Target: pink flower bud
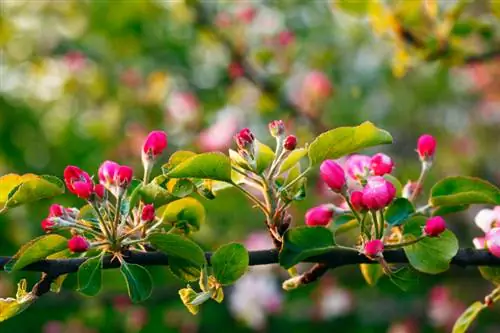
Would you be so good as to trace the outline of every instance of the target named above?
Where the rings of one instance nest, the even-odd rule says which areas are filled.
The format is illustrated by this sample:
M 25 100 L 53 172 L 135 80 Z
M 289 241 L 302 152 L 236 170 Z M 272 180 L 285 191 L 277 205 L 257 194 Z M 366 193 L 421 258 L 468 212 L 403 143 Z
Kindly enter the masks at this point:
M 446 223 L 445 221 L 442 217 L 438 216 L 434 216 L 436 217 L 429 218 L 426 222 L 426 224 L 423 229 L 425 235 L 429 236 L 430 237 L 436 237 L 446 230 Z
M 55 223 L 50 220 L 50 218 L 45 218 L 47 219 L 42 220 L 41 225 L 42 229 L 46 232 L 48 232 L 54 227 Z
M 485 237 L 475 237 L 477 238 L 473 238 L 473 243 L 475 248 L 478 249 L 485 249 L 486 245 L 486 241 Z
M 371 158 L 370 168 L 373 174 L 373 175 L 380 176 L 391 173 L 393 169 L 394 165 L 392 159 L 388 156 L 382 153 L 378 153 Z
M 252 22 L 255 17 L 257 12 L 255 7 L 251 6 L 245 6 L 236 12 L 236 17 L 244 23 L 248 24 Z
M 49 217 L 59 217 L 63 216 L 65 211 L 64 207 L 58 204 L 52 204 L 49 209 Z
M 68 247 L 71 252 L 78 253 L 84 252 L 88 250 L 90 246 L 89 242 L 84 237 L 77 235 L 72 237 L 72 238 L 68 240 Z
M 121 186 L 119 187 L 125 188 L 129 185 L 132 179 L 133 175 L 133 170 L 131 167 L 127 166 L 120 166 L 118 169 L 115 177 L 116 181 L 116 185 Z
M 283 146 L 287 151 L 292 151 L 296 148 L 297 144 L 297 138 L 293 135 L 288 135 L 285 139 Z
M 371 159 L 369 156 L 357 154 L 353 154 L 345 161 L 345 166 L 348 176 L 354 180 L 358 181 L 366 178 L 368 175 L 371 163 Z
M 313 71 L 306 75 L 304 80 L 303 85 L 304 92 L 308 98 L 315 100 L 320 99 L 325 99 L 329 97 L 332 93 L 333 89 L 332 85 L 329 79 L 323 72 L 317 71 Z
M 393 184 L 380 176 L 372 176 L 367 179 L 367 183 L 363 191 L 363 195 L 362 202 L 368 209 L 373 210 L 378 210 L 383 208 L 390 204 L 394 198 L 396 193 L 396 190 Z
M 486 240 L 486 246 L 491 254 L 492 254 L 497 257 L 500 257 L 500 228 L 493 228 L 487 233 L 485 238 Z
M 334 211 L 329 205 L 321 205 L 312 208 L 307 211 L 305 217 L 305 221 L 306 225 L 311 226 L 324 226 L 328 225 L 333 217 Z
M 98 171 L 98 175 L 100 183 L 108 186 L 114 184 L 114 182 L 115 176 L 120 166 L 118 163 L 112 161 L 106 160 L 108 161 L 103 162 L 99 168 Z
M 155 218 L 155 210 L 154 205 L 150 204 L 148 204 L 143 207 L 141 215 L 141 220 L 145 222 L 150 222 L 154 220 Z
M 320 175 L 323 181 L 329 186 L 331 190 L 338 193 L 344 191 L 346 183 L 346 178 L 345 173 L 343 169 L 339 164 L 332 160 L 326 160 L 321 163 L 320 169 Z
M 284 123 L 282 120 L 273 120 L 275 121 L 271 121 L 268 125 L 269 129 L 270 132 L 273 137 L 278 137 L 282 136 L 285 132 L 285 128 Z
M 93 192 L 93 184 L 82 181 L 77 181 L 72 184 L 73 188 L 73 193 L 77 195 L 79 197 L 85 199 L 89 199 L 89 198 Z
M 417 151 L 421 159 L 424 160 L 432 159 L 435 153 L 436 145 L 436 141 L 434 137 L 430 135 L 426 134 L 425 134 L 421 136 L 420 136 L 417 143 Z
M 231 79 L 233 79 L 233 80 L 238 78 L 244 76 L 245 72 L 245 70 L 242 65 L 238 62 L 233 62 L 229 64 L 228 69 L 228 74 Z
M 106 189 L 105 189 L 104 185 L 100 184 L 96 184 L 94 187 L 94 192 L 99 199 L 103 199 L 104 198 Z
M 384 249 L 384 245 L 382 241 L 378 239 L 374 239 L 369 241 L 365 243 L 362 253 L 369 258 L 373 259 L 377 258 L 382 257 L 382 253 Z
M 355 191 L 351 193 L 350 198 L 351 205 L 353 206 L 354 210 L 359 211 L 363 211 L 367 210 L 367 207 L 364 206 L 363 201 L 363 193 L 360 191 Z
M 149 161 L 155 159 L 160 155 L 161 155 L 166 148 L 168 143 L 167 140 L 167 134 L 162 131 L 151 131 L 148 135 L 143 146 L 142 152 L 144 157 L 145 155 Z
M 291 31 L 287 30 L 283 31 L 281 31 L 278 35 L 278 42 L 281 46 L 285 46 L 285 47 L 292 43 L 295 39 L 295 35 Z
M 239 148 L 243 150 L 249 150 L 253 144 L 255 137 L 252 132 L 247 128 L 243 128 L 239 133 L 234 136 L 235 140 Z
M 64 179 L 67 187 L 69 191 L 75 194 L 80 197 L 84 198 L 88 198 L 88 196 L 80 196 L 86 193 L 89 187 L 91 193 L 94 185 L 94 184 L 88 173 L 83 171 L 79 168 L 75 166 L 67 166 L 64 171 Z M 77 190 L 74 183 L 78 183 L 78 190 Z

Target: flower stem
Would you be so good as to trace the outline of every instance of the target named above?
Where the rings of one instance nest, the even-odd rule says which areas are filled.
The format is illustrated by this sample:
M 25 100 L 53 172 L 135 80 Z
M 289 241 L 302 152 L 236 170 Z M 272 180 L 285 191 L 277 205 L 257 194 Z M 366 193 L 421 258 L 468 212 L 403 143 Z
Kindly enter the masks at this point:
M 261 209 L 266 215 L 267 216 L 269 216 L 270 213 L 265 205 L 256 198 L 256 197 L 241 186 L 235 183 L 232 184 L 241 191 Z
M 421 172 L 416 184 L 415 189 L 411 194 L 409 200 L 411 202 L 412 202 L 417 198 L 420 193 L 426 176 L 430 168 L 430 164 L 423 162 L 422 161 L 422 165 Z
M 427 237 L 428 236 L 423 235 L 415 239 L 409 241 L 397 243 L 398 244 L 391 244 L 385 245 L 385 249 L 397 249 L 406 246 L 414 244 L 418 242 Z
M 101 229 L 104 233 L 108 239 L 111 239 L 111 231 L 110 231 L 106 222 L 99 210 L 99 209 L 95 203 L 93 202 L 89 202 L 92 208 L 93 208 L 97 215 L 100 223 Z
M 280 191 L 284 191 L 286 190 L 296 183 L 306 175 L 311 169 L 311 167 L 309 166 L 300 174 L 293 180 L 284 187 L 285 188 L 280 189 Z
M 379 238 L 379 232 L 380 234 L 379 228 L 377 215 L 375 210 L 371 210 L 370 212 L 373 220 L 373 224 L 375 231 L 374 239 L 375 238 Z
M 350 201 L 349 198 L 346 193 L 342 193 L 342 195 L 349 207 L 352 213 L 355 217 L 357 219 L 358 223 L 360 223 L 362 218 L 360 216 L 356 210 L 355 210 Z

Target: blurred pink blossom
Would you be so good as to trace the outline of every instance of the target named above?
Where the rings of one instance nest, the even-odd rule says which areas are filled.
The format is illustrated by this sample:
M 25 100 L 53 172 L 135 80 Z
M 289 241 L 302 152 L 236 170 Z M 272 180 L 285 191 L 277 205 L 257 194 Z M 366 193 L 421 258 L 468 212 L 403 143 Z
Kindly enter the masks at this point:
M 429 297 L 429 301 L 427 309 L 427 314 L 429 318 L 434 326 L 446 329 L 446 331 L 450 331 L 456 320 L 466 308 L 465 304 L 453 297 L 448 287 L 444 286 L 435 286 L 430 292 Z
M 197 120 L 199 116 L 199 103 L 195 95 L 189 92 L 173 92 L 170 96 L 167 102 L 166 109 L 167 114 L 171 119 L 172 121 L 183 124 L 191 123 Z
M 198 144 L 201 150 L 205 151 L 209 151 L 224 150 L 229 148 L 232 142 L 234 133 L 238 130 L 239 124 L 238 117 L 233 113 L 226 112 L 224 116 L 219 117 L 214 124 L 202 131 L 199 135 L 198 140 Z

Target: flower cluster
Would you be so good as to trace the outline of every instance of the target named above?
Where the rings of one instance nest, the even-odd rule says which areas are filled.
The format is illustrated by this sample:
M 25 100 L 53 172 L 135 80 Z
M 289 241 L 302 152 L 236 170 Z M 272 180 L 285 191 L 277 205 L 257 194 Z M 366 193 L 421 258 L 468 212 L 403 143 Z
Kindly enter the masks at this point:
M 113 161 L 104 161 L 98 169 L 98 177 L 99 183 L 96 184 L 90 175 L 76 166 L 67 166 L 64 171 L 64 179 L 66 186 L 70 192 L 87 201 L 89 205 L 80 210 L 75 208 L 65 208 L 55 203 L 50 207 L 48 217 L 40 223 L 45 232 L 57 231 L 64 228 L 70 230 L 72 235 L 68 242 L 69 250 L 76 253 L 85 252 L 92 248 L 101 248 L 117 254 L 122 248 L 138 244 L 147 233 L 154 229 L 157 225 L 152 223 L 155 219 L 155 206 L 141 202 L 138 208 L 130 209 L 130 199 L 127 194 L 127 190 L 132 183 L 134 170 L 129 166 L 119 164 Z M 142 150 L 142 157 L 145 170 L 145 177 L 142 181 L 147 184 L 152 165 L 167 147 L 167 137 L 165 133 L 160 131 L 153 131 L 147 137 Z
M 476 225 L 485 233 L 485 237 L 477 237 L 473 239 L 474 246 L 478 249 L 487 249 L 492 254 L 497 257 L 500 257 L 500 206 L 497 206 L 493 209 L 483 209 L 476 215 L 475 220 Z

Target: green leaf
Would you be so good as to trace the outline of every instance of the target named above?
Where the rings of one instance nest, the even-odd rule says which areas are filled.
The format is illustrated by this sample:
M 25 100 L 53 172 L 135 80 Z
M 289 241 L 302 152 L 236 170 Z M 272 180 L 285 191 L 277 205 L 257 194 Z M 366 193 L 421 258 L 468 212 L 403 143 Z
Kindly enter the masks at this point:
M 435 207 L 442 206 L 451 206 L 477 204 L 500 204 L 500 189 L 488 182 L 478 178 L 458 176 L 456 177 L 450 177 L 443 180 L 434 185 L 431 191 L 430 203 Z
M 275 157 L 275 154 L 273 150 L 268 146 L 257 140 L 255 140 L 256 145 L 256 171 L 260 174 L 270 166 Z
M 19 175 L 13 174 L 9 174 L 0 177 L 0 209 L 11 208 L 24 204 L 47 198 L 50 198 L 64 193 L 64 183 L 59 179 L 57 177 L 44 175 L 40 176 L 32 174 Z
M 85 295 L 90 296 L 95 296 L 100 291 L 102 282 L 102 255 L 100 255 L 95 257 L 87 259 L 79 268 L 77 273 L 78 283 L 78 291 Z
M 168 266 L 171 272 L 178 278 L 184 281 L 190 282 L 198 280 L 200 277 L 201 271 L 199 266 L 195 265 L 189 261 L 175 256 L 170 256 L 168 259 Z
M 362 149 L 382 144 L 387 144 L 392 143 L 392 136 L 387 132 L 377 128 L 370 122 L 366 122 L 356 127 L 342 127 L 336 128 L 321 134 L 310 144 L 308 153 L 311 165 L 316 165 L 327 159 L 336 159 L 351 153 L 357 152 Z
M 338 8 L 342 11 L 351 15 L 359 17 L 363 17 L 367 15 L 369 6 L 371 0 L 330 0 L 333 6 Z
M 390 174 L 386 174 L 382 177 L 386 180 L 392 183 L 396 189 L 396 197 L 400 197 L 402 194 L 402 185 L 398 179 L 392 175 Z
M 247 271 L 249 263 L 249 256 L 247 251 L 243 245 L 236 243 L 231 243 L 222 246 L 213 254 L 210 261 L 213 268 L 213 273 L 218 282 L 223 285 L 232 284 L 242 276 Z
M 64 237 L 56 234 L 52 234 L 48 235 L 44 235 L 34 239 L 22 246 L 20 250 L 15 255 L 12 260 L 3 268 L 7 271 L 14 271 L 19 270 L 32 263 L 43 259 L 52 254 L 66 249 L 68 240 Z
M 458 205 L 456 206 L 444 206 L 438 207 L 434 210 L 432 212 L 432 216 L 442 216 L 459 212 L 469 209 L 469 205 Z
M 205 208 L 197 199 L 189 197 L 178 200 L 167 205 L 163 213 L 162 218 L 163 221 L 172 225 L 179 229 L 184 230 L 185 234 L 191 231 L 198 231 L 200 227 L 205 221 Z
M 385 219 L 389 225 L 394 226 L 399 225 L 405 222 L 415 211 L 415 209 L 413 205 L 408 199 L 404 198 L 397 198 L 388 208 L 385 214 Z
M 479 266 L 478 269 L 483 278 L 495 284 L 496 285 L 500 285 L 500 267 Z
M 452 330 L 452 333 L 465 333 L 476 318 L 482 310 L 486 308 L 487 306 L 480 302 L 476 301 L 467 308 L 456 321 Z
M 191 314 L 196 315 L 199 311 L 199 306 L 192 305 L 191 303 L 198 295 L 192 288 L 188 286 L 187 288 L 182 288 L 184 289 L 179 290 L 179 293 L 181 300 L 185 306 Z
M 419 271 L 430 274 L 436 274 L 441 273 L 449 269 L 449 263 L 459 250 L 458 241 L 454 234 L 450 231 L 446 230 L 438 237 L 427 237 L 414 244 L 406 246 L 404 248 L 405 253 L 411 266 Z M 411 218 L 407 223 L 404 229 L 404 241 L 413 241 L 421 235 L 421 229 L 425 224 L 426 218 L 421 216 Z
M 125 279 L 127 286 L 129 296 L 132 302 L 135 303 L 141 302 L 149 298 L 152 292 L 152 281 L 150 273 L 143 267 L 139 265 L 122 262 L 120 270 Z
M 167 183 L 167 187 L 168 191 L 178 198 L 182 198 L 187 196 L 191 194 L 195 189 L 195 185 L 188 179 L 182 178 L 178 179 L 172 179 Z
M 187 260 L 194 265 L 201 268 L 206 262 L 204 251 L 197 244 L 185 237 L 175 234 L 153 233 L 148 237 L 148 241 L 158 250 L 172 256 Z
M 37 298 L 35 295 L 30 292 L 28 293 L 26 290 L 26 280 L 24 279 L 18 283 L 18 289 L 16 294 L 16 298 L 0 298 L 0 323 L 20 313 L 29 307 Z
M 296 165 L 303 158 L 308 154 L 308 148 L 298 148 L 289 153 L 289 154 L 285 159 L 281 165 L 280 168 L 279 174 L 286 172 L 288 170 Z
M 162 166 L 162 170 L 165 174 L 186 160 L 198 154 L 195 153 L 190 151 L 175 151 L 170 157 L 167 163 Z
M 62 287 L 62 286 L 68 275 L 69 274 L 61 274 L 63 275 L 59 275 L 51 284 L 50 291 L 54 293 L 58 293 L 61 291 Z
M 349 214 L 342 214 L 344 215 L 339 215 L 335 217 L 333 223 L 333 227 L 334 233 L 335 235 L 344 233 L 354 229 L 360 225 L 353 215 Z
M 393 284 L 394 284 L 398 287 L 403 291 L 407 291 L 417 285 L 419 281 L 418 277 L 417 272 L 410 267 L 406 266 L 399 269 L 393 272 L 389 276 L 389 278 Z
M 179 199 L 179 198 L 170 193 L 166 188 L 162 186 L 152 182 L 144 186 L 144 185 L 138 187 L 137 192 L 138 196 L 136 198 L 134 193 L 130 201 L 131 206 L 133 207 L 139 199 L 148 204 L 153 204 L 156 208 L 161 206 Z
M 287 269 L 288 269 L 307 258 L 328 252 L 335 248 L 334 238 L 333 234 L 329 229 L 322 227 L 310 227 L 302 226 L 287 230 L 283 237 L 283 245 L 279 255 L 279 259 L 280 265 Z
M 210 153 L 198 154 L 183 161 L 167 173 L 167 176 L 173 178 L 196 178 L 217 180 L 231 183 L 231 161 L 226 155 L 216 152 L 212 152 Z
M 360 264 L 360 269 L 363 276 L 366 282 L 371 286 L 375 286 L 380 278 L 384 275 L 383 270 L 380 264 Z

